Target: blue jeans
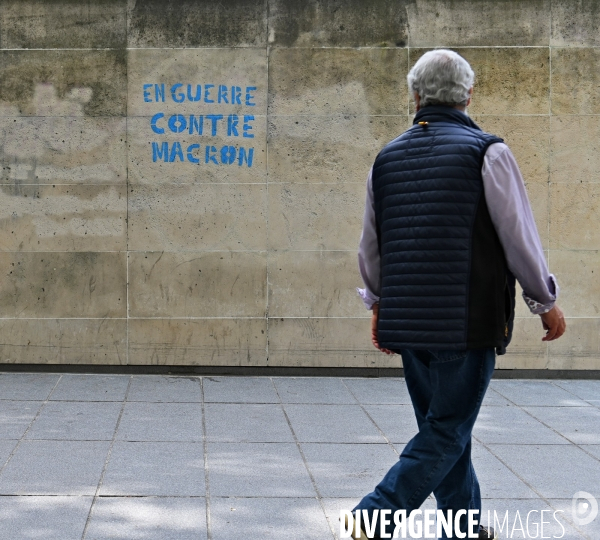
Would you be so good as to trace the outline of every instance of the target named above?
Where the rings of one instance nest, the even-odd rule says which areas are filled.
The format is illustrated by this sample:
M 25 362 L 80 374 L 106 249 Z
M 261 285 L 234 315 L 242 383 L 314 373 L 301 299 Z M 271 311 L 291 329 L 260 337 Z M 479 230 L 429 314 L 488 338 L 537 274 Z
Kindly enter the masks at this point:
M 476 350 L 450 351 L 401 350 L 406 382 L 420 430 L 405 447 L 398 462 L 391 468 L 372 493 L 365 496 L 355 508 L 368 511 L 371 516 L 374 509 L 406 510 L 407 516 L 413 509 L 418 509 L 432 492 L 436 498 L 438 510 L 452 510 L 453 517 L 458 510 L 481 509 L 481 501 L 479 485 L 471 460 L 471 433 L 495 366 L 495 350 L 490 348 Z M 461 523 L 462 533 L 467 531 L 466 517 Z M 393 525 L 387 529 L 389 533 L 393 533 Z

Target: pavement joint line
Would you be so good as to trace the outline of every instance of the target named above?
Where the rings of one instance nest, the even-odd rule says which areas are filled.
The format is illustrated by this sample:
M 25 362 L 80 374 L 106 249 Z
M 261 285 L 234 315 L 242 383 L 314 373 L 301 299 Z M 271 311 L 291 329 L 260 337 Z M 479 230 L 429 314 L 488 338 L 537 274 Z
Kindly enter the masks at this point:
M 99 499 L 115 498 L 132 499 L 168 499 L 175 498 L 186 499 L 190 498 L 197 499 L 205 499 L 205 495 L 140 495 L 118 494 L 111 494 L 107 495 L 98 495 Z M 277 496 L 259 495 L 261 496 L 237 495 L 220 495 L 216 496 L 212 495 L 211 499 L 222 499 L 226 500 L 233 499 L 271 499 L 275 500 L 284 499 L 289 499 L 293 500 L 298 499 L 309 500 L 313 500 L 317 497 L 312 497 L 297 495 L 289 496 L 285 495 Z M 54 498 L 52 497 L 69 498 L 93 498 L 93 495 L 87 494 L 75 494 L 49 493 L 39 494 L 27 493 L 25 494 L 0 494 L 0 498 L 43 497 Z M 495 496 L 493 497 L 482 497 L 482 500 L 494 500 L 498 499 L 505 500 L 538 500 L 538 497 L 509 497 Z M 323 497 L 323 500 L 347 499 L 356 501 L 356 497 L 339 497 L 331 496 L 329 497 Z M 571 500 L 563 498 L 555 498 L 561 500 Z
M 486 448 L 490 452 L 526 485 L 542 499 L 549 506 L 555 510 L 560 510 L 551 504 L 550 499 L 545 497 L 536 489 L 496 454 L 492 450 L 488 445 L 475 437 L 472 437 Z M 507 396 L 498 391 L 513 406 L 521 410 L 536 421 L 543 425 L 567 441 L 571 445 L 576 447 L 588 454 L 575 443 L 559 432 L 534 416 Z M 565 517 L 563 518 L 588 540 L 593 540 L 573 523 Z M 557 444 L 553 446 L 565 446 Z
M 554 510 L 558 510 L 558 507 L 570 501 L 569 497 L 552 497 L 552 491 L 548 497 L 544 497 L 527 482 L 502 459 L 495 454 L 495 450 L 500 450 L 509 446 L 513 447 L 524 446 L 523 452 L 530 452 L 527 448 L 535 446 L 540 447 L 540 451 L 544 452 L 543 448 L 549 448 L 553 447 L 562 448 L 569 450 L 568 446 L 577 447 L 588 453 L 583 446 L 589 446 L 585 443 L 579 444 L 575 443 L 566 436 L 551 427 L 534 415 L 538 409 L 550 408 L 555 409 L 559 408 L 567 413 L 571 412 L 576 416 L 577 410 L 583 407 L 592 407 L 592 411 L 596 410 L 597 404 L 593 401 L 583 399 L 576 395 L 573 390 L 578 391 L 575 386 L 569 387 L 565 380 L 565 387 L 561 386 L 564 381 L 551 379 L 546 381 L 541 380 L 535 381 L 540 383 L 547 382 L 551 382 L 553 386 L 566 391 L 569 395 L 568 397 L 565 393 L 565 399 L 569 399 L 571 395 L 575 397 L 580 404 L 573 406 L 554 404 L 554 403 L 538 405 L 518 405 L 514 400 L 519 401 L 520 397 L 507 398 L 502 392 L 502 384 L 498 390 L 490 386 L 489 391 L 495 392 L 505 400 L 505 404 L 499 405 L 487 405 L 489 411 L 493 413 L 501 407 L 514 407 L 513 410 L 520 409 L 533 418 L 538 424 L 538 422 L 561 436 L 558 443 L 549 443 L 544 444 L 536 443 L 523 444 L 519 443 L 485 443 L 474 437 L 475 441 L 480 444 L 493 456 L 518 478 L 525 485 L 531 489 L 531 496 L 525 497 L 496 496 L 487 498 L 482 497 L 483 501 L 496 499 L 510 501 L 542 501 Z M 199 501 L 205 498 L 207 513 L 210 502 L 239 499 L 261 500 L 259 499 L 270 500 L 285 499 L 289 500 L 296 499 L 304 501 L 314 500 L 316 497 L 296 496 L 279 497 L 259 496 L 215 496 L 211 498 L 208 492 L 206 496 L 198 495 L 192 496 L 178 495 L 174 496 L 160 495 L 100 495 L 101 484 L 105 476 L 113 446 L 117 440 L 116 435 L 118 431 L 118 424 L 113 435 L 113 440 L 109 448 L 109 455 L 106 459 L 99 484 L 96 490 L 96 495 L 88 494 L 69 494 L 69 495 L 57 493 L 45 494 L 36 494 L 32 493 L 24 494 L 0 494 L 1 500 L 8 501 L 12 498 L 14 499 L 26 497 L 30 498 L 34 497 L 47 499 L 50 497 L 70 497 L 73 501 L 78 500 L 85 501 L 86 506 L 90 498 L 91 504 L 88 514 L 88 521 L 92 520 L 91 516 L 95 511 L 96 500 L 100 499 L 115 498 L 125 498 L 136 499 L 141 501 L 145 500 L 175 498 L 178 500 L 185 499 L 193 499 Z M 190 378 L 194 380 L 198 379 L 202 389 L 202 404 L 203 437 L 202 441 L 205 448 L 204 454 L 205 472 L 205 477 L 208 481 L 208 454 L 206 446 L 208 439 L 206 429 L 205 404 L 208 403 L 215 405 L 220 404 L 251 405 L 278 405 L 283 408 L 284 414 L 291 430 L 302 457 L 304 460 L 303 449 L 309 445 L 352 445 L 354 446 L 359 445 L 388 444 L 383 441 L 375 443 L 331 442 L 300 443 L 297 438 L 285 409 L 289 405 L 318 405 L 326 411 L 328 406 L 333 405 L 354 407 L 350 399 L 348 399 L 349 403 L 334 404 L 328 403 L 297 403 L 293 402 L 285 403 L 281 400 L 276 383 L 280 379 L 284 379 L 295 378 L 305 380 L 311 378 L 286 376 L 278 377 L 269 377 L 272 385 L 275 386 L 275 390 L 280 402 L 264 403 L 252 403 L 241 401 L 235 402 L 206 402 L 203 387 L 204 377 L 195 375 L 191 376 L 187 375 L 175 375 L 168 378 L 179 378 L 181 377 Z M 98 401 L 76 400 L 53 400 L 52 396 L 63 379 L 62 374 L 54 374 L 54 376 L 59 375 L 58 379 L 54 385 L 49 391 L 45 400 L 40 399 L 20 400 L 21 399 L 9 400 L 4 399 L 1 401 L 15 401 L 15 405 L 17 406 L 35 402 L 39 405 L 34 417 L 20 438 L 6 439 L 7 445 L 17 443 L 10 456 L 7 460 L 3 467 L 3 469 L 16 451 L 22 440 L 39 441 L 71 441 L 75 439 L 25 439 L 27 433 L 31 432 L 32 427 L 40 416 L 48 402 L 96 403 L 118 403 L 118 400 L 102 400 Z M 131 386 L 134 383 L 133 378 L 141 378 L 141 376 L 135 375 L 121 375 L 118 377 L 128 377 L 128 383 L 124 399 L 122 400 L 121 413 L 118 418 L 119 423 L 126 404 L 125 402 L 130 403 L 129 394 L 132 393 Z M 591 532 L 583 532 L 567 518 L 570 514 L 567 511 L 562 517 L 561 521 L 566 526 L 573 527 L 573 532 L 577 531 L 579 539 L 585 538 L 589 540 Z M 323 512 L 325 507 L 325 502 L 337 499 L 344 499 L 351 502 L 356 497 L 322 497 L 316 487 L 316 481 L 313 485 L 317 494 L 317 500 Z M 151 401 L 137 401 L 134 403 L 162 404 L 166 406 L 176 404 L 186 403 L 198 405 L 199 402 L 179 402 L 163 401 L 159 402 Z M 244 443 L 240 441 L 231 441 L 231 443 L 241 445 L 247 444 L 250 446 L 254 444 L 290 444 L 282 441 L 263 443 L 256 441 L 252 443 Z M 330 517 L 325 514 L 326 519 L 335 536 L 336 533 L 335 528 L 336 523 L 332 524 L 336 516 Z M 363 408 L 363 405 L 340 376 L 340 378 L 354 400 Z M 129 442 L 166 442 L 180 443 L 185 441 L 153 441 L 151 439 L 142 441 L 126 441 Z M 371 380 L 373 379 L 362 377 L 345 377 L 346 380 Z M 107 442 L 111 439 L 77 439 L 81 441 L 98 441 Z M 305 461 L 305 466 L 312 481 L 312 475 L 308 467 L 307 461 Z M 596 461 L 600 461 L 600 458 L 589 454 Z M 87 529 L 88 525 L 86 521 L 84 534 L 88 534 Z M 371 420 L 380 432 L 381 430 L 371 417 Z M 589 447 L 593 446 L 600 447 L 600 444 L 595 445 L 591 442 Z M 266 377 L 254 376 L 250 378 L 268 378 Z M 508 457 L 508 461 L 514 463 L 514 460 Z M 200 440 L 194 441 L 199 447 Z M 376 406 L 385 404 L 372 403 Z M 404 381 L 403 377 L 395 379 Z M 368 407 L 372 404 L 365 404 L 364 407 Z M 593 392 L 596 386 L 591 386 Z M 532 413 L 525 409 L 532 409 Z M 317 380 L 320 377 L 312 377 Z M 391 406 L 399 404 L 388 404 Z M 561 429 L 560 426 L 556 429 Z M 395 449 L 394 445 L 391 446 Z
M 126 338 L 125 363 L 129 365 L 130 347 L 130 316 L 131 312 L 130 305 L 130 278 L 129 274 L 130 260 L 129 247 L 130 249 L 130 217 L 129 212 L 130 206 L 129 202 L 130 196 L 130 188 L 129 165 L 130 145 L 128 142 L 129 129 L 128 98 L 125 102 L 125 182 L 126 199 L 125 202 L 126 206 L 125 227 L 125 247 L 126 289 L 125 316 L 126 314 L 125 328 Z M 125 61 L 125 76 L 128 80 L 129 74 L 129 61 Z M 127 19 L 125 22 L 125 30 L 127 36 Z M 117 349 L 118 360 L 121 364 L 121 359 Z
M 297 436 L 293 428 L 290 420 L 288 416 L 276 385 L 272 378 L 269 379 L 280 401 L 280 406 L 299 452 L 316 494 L 316 498 L 327 523 L 334 540 L 337 540 L 337 536 L 335 532 L 335 528 L 328 516 L 323 502 L 323 498 L 319 490 L 315 479 L 310 469 L 302 448 Z
M 506 467 L 521 481 L 535 493 L 537 494 L 539 499 L 543 500 L 548 506 L 556 511 L 560 510 L 550 503 L 551 500 L 543 496 L 533 485 L 528 482 L 516 471 L 507 464 L 503 459 L 493 452 L 493 451 L 487 444 L 473 436 L 473 439 L 477 441 L 480 444 Z M 587 540 L 593 540 L 591 538 L 577 527 L 569 520 L 563 516 L 564 519 Z M 537 500 L 535 499 L 521 499 L 524 500 Z M 563 445 L 554 445 L 557 446 L 565 446 Z
M 377 424 L 370 414 L 366 410 L 362 403 L 358 399 L 349 387 L 348 387 L 343 379 L 340 379 L 342 383 L 354 398 L 360 407 L 363 412 L 369 419 L 380 433 L 385 440 L 387 444 L 391 447 L 394 452 L 399 458 L 400 454 L 394 446 L 394 445 Z
M 558 435 L 570 443 L 568 444 L 578 448 L 596 461 L 600 461 L 600 458 L 599 458 L 580 446 L 580 445 L 546 423 L 532 414 L 522 406 L 519 405 L 504 395 L 502 396 L 512 404 L 532 418 Z M 541 406 L 545 408 L 548 407 L 555 407 L 567 409 L 574 409 L 578 406 L 551 406 Z M 583 401 L 578 396 L 574 396 Z M 560 446 L 565 446 L 563 445 L 557 445 Z M 578 408 L 582 408 L 581 406 Z
M 123 415 L 125 406 L 127 402 L 127 399 L 133 378 L 131 375 L 129 378 L 127 387 L 118 417 L 115 426 L 112 439 L 110 444 L 101 474 L 89 509 L 81 539 L 81 540 L 85 540 L 91 519 L 92 513 L 100 492 L 104 478 L 116 439 L 117 432 Z
M 555 386 L 569 393 L 578 399 L 587 403 L 592 407 L 599 408 L 600 408 L 600 400 L 591 400 L 582 398 L 567 388 L 562 386 L 554 380 L 549 381 Z M 597 384 L 598 388 L 599 392 L 600 390 L 600 384 Z
M 202 432 L 203 455 L 204 463 L 205 487 L 205 501 L 206 523 L 207 540 L 212 540 L 212 533 L 210 505 L 210 485 L 209 476 L 208 453 L 208 447 L 206 427 L 205 404 L 204 379 L 203 377 L 199 377 L 199 381 L 201 392 Z
M 269 130 L 270 119 L 273 115 L 270 109 L 267 98 L 265 113 L 265 117 L 267 125 L 267 134 L 265 148 L 265 199 L 267 202 L 265 209 L 265 232 L 267 247 L 265 259 L 266 269 L 266 289 L 267 293 L 265 296 L 265 331 L 266 335 L 265 344 L 265 351 L 266 365 L 269 365 L 270 326 L 269 321 L 269 303 L 270 305 L 269 291 L 271 286 L 270 281 L 270 264 L 269 247 L 271 246 L 270 229 L 270 214 L 269 193 L 270 176 L 269 172 L 270 168 L 269 150 L 271 137 L 268 136 Z M 266 85 L 267 97 L 271 89 L 270 80 L 271 82 L 270 65 L 271 51 L 272 47 L 269 42 L 270 22 L 270 1 L 267 0 L 266 5 L 267 16 L 266 21 L 266 32 L 265 55 L 266 68 L 265 72 L 266 78 Z
M 40 415 L 42 410 L 48 401 L 51 394 L 59 383 L 63 376 L 61 373 L 55 384 L 46 397 L 45 400 L 26 400 L 29 401 L 42 401 L 34 417 L 30 422 L 26 429 L 9 455 L 7 459 L 0 469 L 0 480 L 1 482 L 2 474 L 6 467 L 11 460 L 27 434 L 36 420 L 37 420 Z M 12 440 L 17 440 L 15 439 L 9 439 Z

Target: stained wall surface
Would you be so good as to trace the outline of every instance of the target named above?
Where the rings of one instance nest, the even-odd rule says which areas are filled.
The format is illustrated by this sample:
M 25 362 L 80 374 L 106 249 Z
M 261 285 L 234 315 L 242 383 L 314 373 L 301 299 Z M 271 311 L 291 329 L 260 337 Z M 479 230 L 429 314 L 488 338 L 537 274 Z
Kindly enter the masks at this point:
M 135 364 L 266 366 L 397 367 L 400 360 L 376 353 L 369 341 L 369 315 L 354 292 L 360 284 L 356 260 L 368 169 L 379 149 L 411 124 L 412 108 L 405 81 L 408 69 L 424 51 L 437 46 L 453 47 L 468 59 L 478 76 L 470 114 L 486 130 L 504 137 L 520 163 L 550 267 L 562 287 L 560 302 L 568 318 L 568 333 L 554 344 L 542 343 L 541 323 L 519 302 L 514 344 L 498 362 L 500 368 L 600 369 L 600 229 L 597 217 L 600 198 L 600 2 L 587 0 L 303 0 L 144 1 L 4 0 L 0 4 L 0 268 L 0 362 L 7 363 Z

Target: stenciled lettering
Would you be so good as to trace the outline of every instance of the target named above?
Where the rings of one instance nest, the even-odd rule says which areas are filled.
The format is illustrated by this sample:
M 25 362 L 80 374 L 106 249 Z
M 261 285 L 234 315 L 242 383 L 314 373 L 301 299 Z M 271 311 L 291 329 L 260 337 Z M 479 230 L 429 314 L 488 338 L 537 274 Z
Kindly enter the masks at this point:
M 251 139 L 255 138 L 254 114 L 244 114 L 243 107 L 256 107 L 256 86 L 229 85 L 213 82 L 190 83 L 186 81 L 167 83 L 143 83 L 141 89 L 143 103 L 164 103 L 168 101 L 175 105 L 174 110 L 163 110 L 150 115 L 149 122 L 152 133 L 166 137 L 168 141 L 160 140 L 150 141 L 152 162 L 175 163 L 187 163 L 195 165 L 253 167 L 255 148 L 237 145 L 227 140 L 236 138 Z M 230 114 L 227 110 L 228 106 L 235 109 Z M 182 106 L 181 110 L 177 112 L 177 106 Z M 218 137 L 218 144 L 213 139 Z

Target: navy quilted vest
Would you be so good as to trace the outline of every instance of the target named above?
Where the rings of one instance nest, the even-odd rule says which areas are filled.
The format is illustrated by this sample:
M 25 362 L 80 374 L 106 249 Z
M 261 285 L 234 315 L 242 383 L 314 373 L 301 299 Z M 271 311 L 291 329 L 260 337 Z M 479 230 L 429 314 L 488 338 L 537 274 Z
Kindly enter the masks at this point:
M 373 187 L 377 228 L 380 246 L 382 279 L 378 331 L 380 345 L 391 350 L 412 349 L 466 349 L 496 347 L 499 354 L 503 354 L 510 339 L 514 314 L 514 279 L 507 269 L 504 253 L 490 217 L 483 191 L 481 172 L 485 153 L 489 145 L 503 140 L 484 132 L 465 114 L 451 107 L 427 106 L 418 112 L 411 128 L 386 146 L 376 158 L 373 169 Z

